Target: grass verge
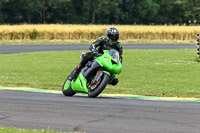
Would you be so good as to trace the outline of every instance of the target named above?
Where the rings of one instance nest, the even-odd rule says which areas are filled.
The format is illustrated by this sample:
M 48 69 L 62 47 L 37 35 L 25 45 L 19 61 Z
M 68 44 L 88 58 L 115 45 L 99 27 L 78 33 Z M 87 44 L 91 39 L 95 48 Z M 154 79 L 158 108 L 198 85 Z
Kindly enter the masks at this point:
M 90 44 L 96 40 L 16 40 L 14 41 L 0 41 L 0 45 L 17 45 L 24 44 L 22 45 L 35 44 L 33 45 L 42 44 Z M 139 40 L 129 40 L 123 41 L 119 40 L 121 43 L 126 44 L 194 44 L 197 42 L 193 40 L 188 41 L 174 40 L 149 40 L 141 39 Z
M 190 97 L 200 97 L 199 79 L 199 72 L 200 64 L 197 59 L 196 54 L 196 50 L 190 50 L 184 49 L 186 50 L 124 50 L 124 56 L 122 73 L 119 76 L 120 83 L 116 86 L 109 86 L 103 91 L 106 93 L 110 93 L 135 94 L 140 95 L 167 96 Z M 80 61 L 79 57 L 81 53 L 80 51 L 68 51 L 66 52 L 45 52 L 13 54 L 0 55 L 0 85 L 9 86 L 21 86 L 41 88 L 45 88 L 61 90 L 62 85 L 66 78 L 79 62 Z
M 0 127 L 0 133 L 62 133 L 60 132 L 52 131 L 38 130 L 24 129 L 10 128 L 4 127 Z

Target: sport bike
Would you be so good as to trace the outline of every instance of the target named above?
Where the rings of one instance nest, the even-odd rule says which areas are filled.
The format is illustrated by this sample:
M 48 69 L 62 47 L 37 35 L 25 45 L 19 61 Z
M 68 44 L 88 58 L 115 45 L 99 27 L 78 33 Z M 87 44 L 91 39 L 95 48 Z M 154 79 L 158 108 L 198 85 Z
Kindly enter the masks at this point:
M 97 54 L 94 56 L 94 60 L 88 62 L 80 71 L 76 79 L 72 80 L 70 84 L 70 82 L 67 78 L 63 85 L 62 90 L 63 94 L 66 96 L 72 96 L 76 94 L 77 93 L 87 93 L 88 95 L 88 97 L 93 98 L 97 97 L 104 89 L 108 83 L 109 84 L 114 79 L 116 75 L 120 73 L 122 68 L 122 63 L 121 65 L 120 59 L 119 52 L 113 49 L 109 49 L 111 50 L 103 50 L 103 54 Z

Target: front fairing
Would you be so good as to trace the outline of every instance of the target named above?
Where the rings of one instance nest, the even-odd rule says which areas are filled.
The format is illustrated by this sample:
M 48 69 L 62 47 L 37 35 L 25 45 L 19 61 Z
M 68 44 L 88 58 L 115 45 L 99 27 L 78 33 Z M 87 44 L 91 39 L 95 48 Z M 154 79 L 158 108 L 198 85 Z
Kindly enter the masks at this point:
M 107 50 L 104 50 L 104 54 L 101 56 L 96 58 L 96 61 L 102 66 L 114 74 L 117 74 L 121 72 L 122 66 L 121 62 L 119 61 L 115 61 L 111 56 Z

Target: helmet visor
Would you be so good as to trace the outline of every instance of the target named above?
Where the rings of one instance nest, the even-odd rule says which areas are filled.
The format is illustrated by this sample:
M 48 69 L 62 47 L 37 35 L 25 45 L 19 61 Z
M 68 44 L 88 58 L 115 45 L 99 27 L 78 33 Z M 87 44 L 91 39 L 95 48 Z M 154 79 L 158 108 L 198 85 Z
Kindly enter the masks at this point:
M 108 35 L 109 38 L 114 41 L 118 41 L 119 37 L 119 35 Z

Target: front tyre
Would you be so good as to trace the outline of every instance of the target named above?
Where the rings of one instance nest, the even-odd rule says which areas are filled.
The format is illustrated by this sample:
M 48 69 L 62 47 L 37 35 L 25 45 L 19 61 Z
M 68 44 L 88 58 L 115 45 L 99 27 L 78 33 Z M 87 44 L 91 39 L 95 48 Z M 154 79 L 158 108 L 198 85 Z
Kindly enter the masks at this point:
M 92 98 L 96 98 L 104 89 L 109 82 L 110 78 L 110 76 L 109 75 L 104 73 L 101 78 L 101 80 L 97 87 L 94 89 L 90 89 L 89 87 L 88 93 L 88 97 Z
M 73 91 L 70 84 L 69 86 L 68 84 L 68 80 L 66 80 L 63 85 L 62 90 L 62 91 L 65 96 L 72 96 L 76 94 L 77 93 Z

